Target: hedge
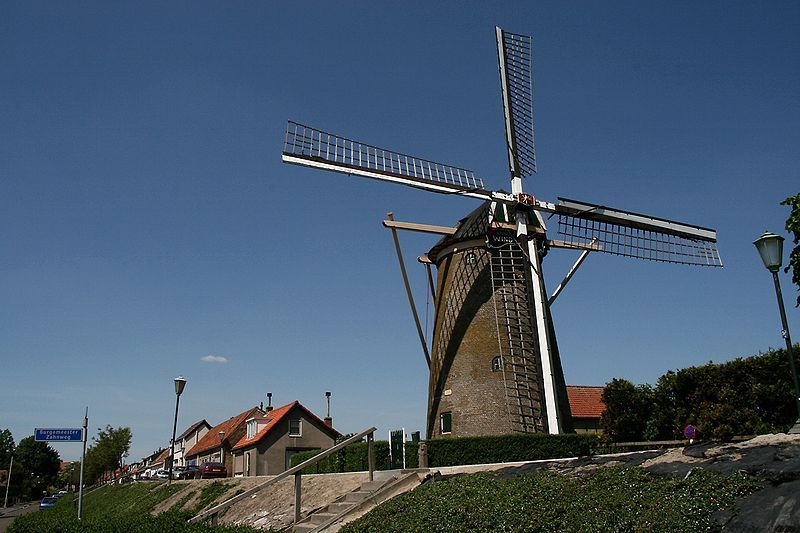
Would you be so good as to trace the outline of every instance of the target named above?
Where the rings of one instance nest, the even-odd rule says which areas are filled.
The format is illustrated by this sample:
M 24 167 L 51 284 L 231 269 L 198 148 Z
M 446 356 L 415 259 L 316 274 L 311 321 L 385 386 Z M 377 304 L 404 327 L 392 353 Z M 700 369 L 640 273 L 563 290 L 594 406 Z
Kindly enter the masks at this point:
M 427 441 L 429 467 L 435 467 L 559 458 L 591 455 L 601 450 L 604 444 L 596 435 L 581 435 L 515 434 L 513 435 L 435 439 Z M 305 469 L 303 473 L 326 473 L 363 471 L 368 469 L 366 442 L 360 442 L 351 445 L 314 465 Z M 391 468 L 388 457 L 389 441 L 375 441 L 376 470 L 386 470 Z M 406 442 L 406 468 L 414 468 L 418 467 L 418 443 Z M 295 454 L 290 462 L 295 466 L 321 452 L 309 451 Z
M 314 465 L 303 470 L 303 473 L 336 473 L 362 471 L 368 470 L 368 443 L 362 441 L 350 445 L 336 453 L 323 459 Z M 376 470 L 386 470 L 402 467 L 401 460 L 396 460 L 393 466 L 389 461 L 389 441 L 375 441 L 374 445 Z M 418 464 L 418 443 L 405 442 L 406 454 L 406 468 L 416 468 Z M 291 457 L 291 466 L 293 467 L 320 453 L 322 450 L 311 450 L 298 453 Z
M 506 462 L 585 456 L 595 454 L 602 441 L 595 435 L 566 434 L 562 435 L 536 434 L 513 434 L 511 435 L 451 438 L 427 440 L 429 465 L 433 467 Z

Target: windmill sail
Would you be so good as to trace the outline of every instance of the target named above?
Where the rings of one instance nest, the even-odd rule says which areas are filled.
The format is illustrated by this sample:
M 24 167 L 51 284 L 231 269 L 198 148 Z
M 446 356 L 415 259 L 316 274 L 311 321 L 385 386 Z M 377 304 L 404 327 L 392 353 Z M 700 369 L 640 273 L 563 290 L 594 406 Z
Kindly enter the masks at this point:
M 496 26 L 497 48 L 506 126 L 506 133 L 509 163 L 512 176 L 519 177 L 528 177 L 537 171 L 534 137 L 534 126 L 532 80 L 532 37 L 507 32 Z
M 483 199 L 490 199 L 491 193 L 485 190 L 482 180 L 476 177 L 472 171 L 411 156 L 380 148 L 326 132 L 294 122 L 289 120 L 282 158 L 284 162 L 349 174 L 407 185 L 418 188 L 446 194 L 458 194 Z
M 663 262 L 705 266 L 723 266 L 717 246 L 715 230 L 664 219 L 577 201 L 559 198 L 559 204 L 554 208 L 558 218 L 558 232 L 568 245 L 589 245 L 594 241 L 596 245 L 593 249 L 610 254 Z

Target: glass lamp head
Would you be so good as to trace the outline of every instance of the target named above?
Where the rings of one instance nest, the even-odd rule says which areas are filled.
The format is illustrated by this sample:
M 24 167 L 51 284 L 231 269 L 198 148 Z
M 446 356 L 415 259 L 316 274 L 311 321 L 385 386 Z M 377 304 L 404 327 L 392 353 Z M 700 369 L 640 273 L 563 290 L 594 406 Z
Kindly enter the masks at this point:
M 759 253 L 766 268 L 772 272 L 778 272 L 782 264 L 783 246 L 784 238 L 780 236 L 767 231 L 762 236 L 757 239 L 754 243 Z

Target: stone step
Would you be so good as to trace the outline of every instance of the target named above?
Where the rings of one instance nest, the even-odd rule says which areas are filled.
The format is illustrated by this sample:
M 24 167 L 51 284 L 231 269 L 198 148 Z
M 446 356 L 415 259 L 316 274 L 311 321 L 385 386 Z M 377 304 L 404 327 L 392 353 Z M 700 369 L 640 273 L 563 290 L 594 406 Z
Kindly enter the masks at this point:
M 347 494 L 344 501 L 349 502 L 358 502 L 362 501 L 372 493 L 369 491 L 358 490 Z
M 292 528 L 292 533 L 304 533 L 309 532 L 314 530 L 317 526 L 308 522 L 299 523 L 295 524 Z
M 328 512 L 318 512 L 313 514 L 309 517 L 309 521 L 311 524 L 318 525 L 324 523 L 328 521 L 336 516 L 336 514 Z
M 326 511 L 331 513 L 338 514 L 343 511 L 352 507 L 353 502 L 339 502 L 337 503 L 332 503 L 327 507 Z
M 378 480 L 367 482 L 361 485 L 360 490 L 365 491 L 372 492 L 378 489 L 387 484 L 388 480 L 384 479 L 385 480 Z

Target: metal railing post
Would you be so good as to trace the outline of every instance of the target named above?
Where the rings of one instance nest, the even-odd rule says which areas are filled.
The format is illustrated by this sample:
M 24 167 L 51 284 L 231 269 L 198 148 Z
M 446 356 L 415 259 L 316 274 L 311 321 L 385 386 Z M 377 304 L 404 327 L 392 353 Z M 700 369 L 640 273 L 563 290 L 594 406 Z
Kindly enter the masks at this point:
M 370 432 L 367 436 L 368 446 L 368 459 L 369 477 L 369 481 L 374 481 L 375 460 L 374 447 L 374 433 Z
M 301 472 L 299 471 L 293 476 L 295 477 L 294 496 L 294 503 L 295 507 L 294 514 L 294 522 L 296 523 L 300 521 L 301 511 Z

